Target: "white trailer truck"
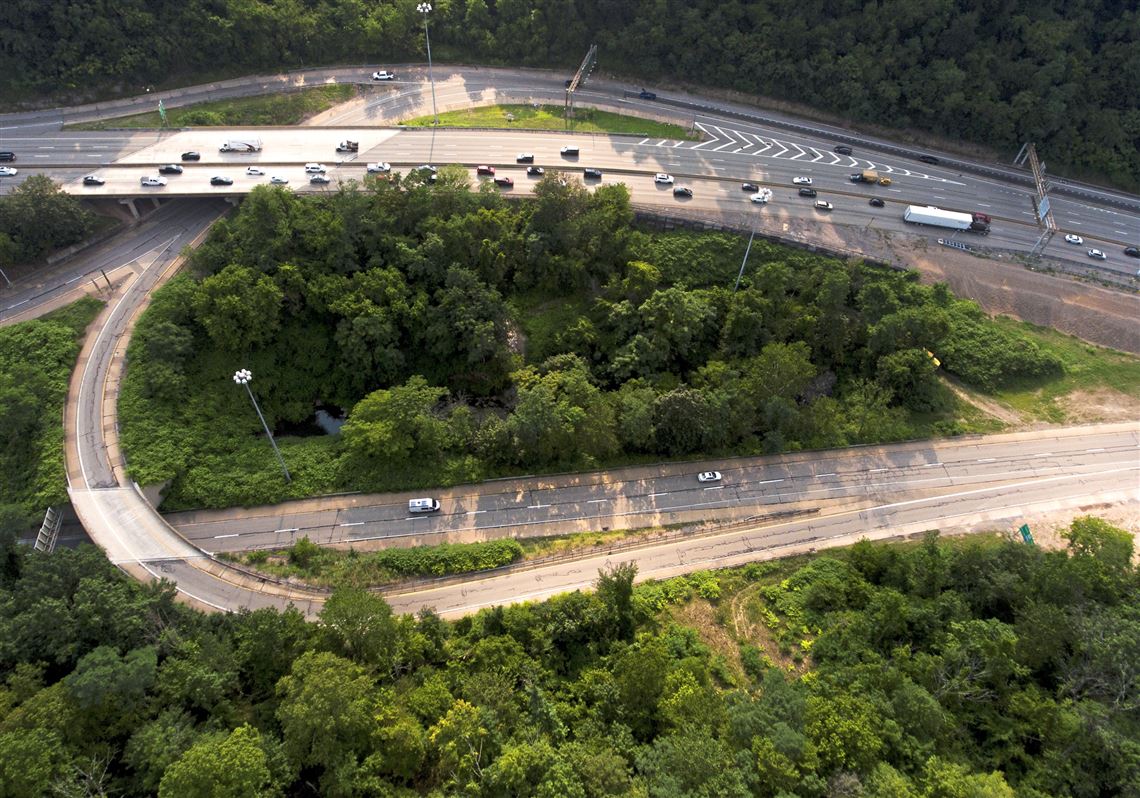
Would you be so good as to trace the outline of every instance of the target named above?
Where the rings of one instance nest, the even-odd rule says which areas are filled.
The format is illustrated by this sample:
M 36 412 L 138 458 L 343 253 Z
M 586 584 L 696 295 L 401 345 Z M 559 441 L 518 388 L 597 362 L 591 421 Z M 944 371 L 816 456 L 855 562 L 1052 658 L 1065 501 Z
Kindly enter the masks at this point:
M 903 215 L 904 221 L 914 224 L 928 225 L 957 230 L 966 230 L 985 234 L 989 232 L 989 225 L 972 214 L 944 210 L 933 206 L 912 206 L 907 207 Z
M 219 152 L 260 152 L 262 149 L 262 140 L 259 138 L 251 138 L 249 139 L 234 139 L 226 140 L 220 148 Z

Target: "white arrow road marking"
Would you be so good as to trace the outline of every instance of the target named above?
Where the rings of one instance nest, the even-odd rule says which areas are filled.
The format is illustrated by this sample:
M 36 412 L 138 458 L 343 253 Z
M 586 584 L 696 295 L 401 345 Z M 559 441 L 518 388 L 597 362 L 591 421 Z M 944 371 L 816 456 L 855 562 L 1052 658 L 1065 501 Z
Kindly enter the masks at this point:
M 798 152 L 798 154 L 792 157 L 790 160 L 796 160 L 801 157 L 805 156 L 807 153 L 798 145 L 792 142 L 790 146 L 795 148 Z
M 784 153 L 788 152 L 788 148 L 786 147 L 780 142 L 774 139 L 772 141 L 773 145 L 781 147 L 781 152 L 772 154 L 770 157 L 777 158 L 781 157 Z
M 686 142 L 684 141 L 678 141 L 677 143 L 673 145 L 673 148 L 675 148 L 683 146 Z
M 732 136 L 733 131 L 726 132 L 723 128 L 716 127 L 717 131 L 724 135 L 729 141 L 713 150 L 718 152 L 730 146 L 737 144 L 736 140 Z
M 812 159 L 812 163 L 817 162 L 824 157 L 823 153 L 813 147 L 808 147 L 806 148 L 816 153 L 816 157 Z
M 752 154 L 756 155 L 761 154 L 771 148 L 772 144 L 766 141 L 762 138 L 753 134 L 757 140 L 759 144 L 763 145 L 763 149 Z

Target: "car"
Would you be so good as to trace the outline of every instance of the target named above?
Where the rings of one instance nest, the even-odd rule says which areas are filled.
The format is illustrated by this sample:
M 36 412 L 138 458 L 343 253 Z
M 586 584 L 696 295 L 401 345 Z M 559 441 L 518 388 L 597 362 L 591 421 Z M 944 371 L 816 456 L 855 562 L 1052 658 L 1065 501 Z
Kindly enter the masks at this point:
M 670 185 L 674 183 L 674 177 L 666 173 L 657 173 L 654 178 L 654 182 L 658 184 L 670 184 Z
M 276 185 L 284 185 L 289 183 L 288 178 L 279 175 L 271 176 L 269 182 Z
M 645 100 L 656 100 L 657 96 L 656 94 L 647 90 L 643 88 L 639 93 L 639 98 Z
M 176 164 L 168 164 L 161 166 L 158 170 L 160 174 L 183 174 L 183 167 Z
M 88 175 L 83 178 L 83 185 L 88 186 L 101 186 L 105 184 L 105 181 L 101 178 L 95 175 Z
M 145 176 L 140 179 L 141 186 L 146 187 L 164 187 L 167 183 L 166 178 L 152 176 Z
M 12 167 L 8 167 L 0 167 L 0 177 L 12 177 L 18 175 L 18 169 Z
M 210 184 L 214 186 L 229 185 L 233 184 L 233 179 L 227 176 L 215 175 L 210 178 Z
M 756 184 L 748 182 L 741 183 L 742 190 L 746 192 L 750 192 L 754 193 L 759 191 L 759 186 Z
M 918 160 L 925 163 L 933 165 L 937 165 L 941 162 L 939 158 L 932 155 L 920 155 Z
M 687 187 L 678 187 L 673 188 L 673 195 L 676 197 L 683 197 L 690 198 L 694 195 L 691 189 Z
M 323 174 L 315 174 L 310 177 L 310 184 L 317 185 L 325 185 L 331 182 L 330 178 Z
M 1100 249 L 1089 249 L 1087 253 L 1088 257 L 1101 260 L 1106 260 L 1107 258 L 1106 254 L 1099 250 Z
M 391 165 L 387 162 L 379 162 L 377 163 L 371 163 L 367 164 L 366 169 L 367 173 L 386 173 L 391 171 Z
M 326 171 L 326 167 L 318 163 L 306 163 L 304 167 L 304 171 L 309 174 L 322 174 Z
M 821 200 L 815 201 L 814 207 L 818 210 L 825 211 L 829 211 L 833 210 L 833 205 L 829 202 Z
M 530 164 L 534 162 L 534 155 L 530 153 L 519 153 L 516 157 L 516 163 L 523 163 Z
M 0 162 L 13 162 L 16 160 L 16 156 L 14 152 L 8 151 L 0 151 Z
M 371 75 L 371 80 L 376 81 L 388 81 L 396 79 L 396 75 L 394 73 L 384 70 L 380 71 L 374 71 Z
M 564 157 L 579 157 L 579 147 L 575 146 L 563 146 L 560 150 L 560 154 Z
M 863 182 L 863 177 L 862 173 L 853 173 L 849 175 L 849 181 L 855 183 L 859 183 Z
M 1140 258 L 1140 248 L 1132 246 L 1128 246 L 1123 250 L 1123 254 L 1127 256 L 1136 258 Z
M 1075 245 L 1082 245 L 1084 242 L 1082 237 L 1074 234 L 1068 234 L 1063 238 L 1067 243 Z
M 838 145 L 834 147 L 834 151 L 839 154 L 846 155 L 853 155 L 853 150 L 850 146 L 846 145 Z
M 718 482 L 722 480 L 722 474 L 717 471 L 705 471 L 707 472 L 702 472 L 697 475 L 697 479 L 699 483 L 705 483 Z
M 196 151 L 189 151 L 182 153 L 181 158 L 182 161 L 200 161 L 201 157 L 200 153 Z
M 870 206 L 879 208 L 884 207 L 884 201 L 879 198 L 872 198 L 869 202 Z
M 416 168 L 412 171 L 427 172 L 433 175 L 437 173 L 437 169 L 435 166 L 428 164 L 422 164 Z
M 261 169 L 253 166 L 248 166 L 244 173 L 248 176 L 264 176 L 265 172 Z
M 583 170 L 584 178 L 587 179 L 602 179 L 602 170 L 595 168 L 586 168 Z
M 761 188 L 750 197 L 750 202 L 758 204 L 765 204 L 771 199 L 772 195 L 771 189 L 765 188 Z
M 513 187 L 514 183 L 512 178 L 508 177 L 501 177 L 503 176 L 494 178 L 494 183 L 498 186 L 505 188 L 509 188 Z
M 793 185 L 804 185 L 809 186 L 813 184 L 812 178 L 803 176 L 798 176 L 793 178 Z
M 537 166 L 529 166 L 526 171 L 527 176 L 542 176 L 544 173 L 544 168 Z
M 480 165 L 476 167 L 476 171 L 477 175 L 486 175 L 493 176 L 495 173 L 495 169 L 493 166 L 485 165 Z
M 800 188 L 798 192 L 800 196 L 809 197 L 816 197 L 817 193 L 815 189 L 811 188 Z

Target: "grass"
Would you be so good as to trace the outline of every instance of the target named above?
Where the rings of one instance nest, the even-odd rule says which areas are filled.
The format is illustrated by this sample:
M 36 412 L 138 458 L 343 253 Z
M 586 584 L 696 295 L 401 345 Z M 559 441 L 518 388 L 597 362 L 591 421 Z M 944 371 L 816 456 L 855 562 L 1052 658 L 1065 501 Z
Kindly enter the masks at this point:
M 167 109 L 167 127 L 175 128 L 197 126 L 286 126 L 299 124 L 307 118 L 353 98 L 356 94 L 356 86 L 339 84 L 315 87 L 292 93 L 266 95 L 209 102 L 177 108 Z M 157 110 L 118 118 L 64 126 L 70 130 L 97 130 L 127 128 L 162 128 L 162 122 Z
M 492 105 L 447 112 L 438 115 L 442 127 L 547 130 L 567 130 L 563 107 L 552 105 L 533 106 L 521 105 Z M 677 140 L 696 140 L 700 137 L 681 126 L 589 108 L 577 108 L 568 130 L 579 132 L 629 134 Z M 429 115 L 408 120 L 400 123 L 409 126 L 431 127 L 434 117 Z
M 998 326 L 1025 336 L 1061 359 L 1065 372 L 1061 378 L 1003 390 L 997 393 L 997 398 L 1028 417 L 1059 423 L 1065 422 L 1068 416 L 1059 400 L 1075 392 L 1113 391 L 1133 400 L 1140 395 L 1140 358 L 1118 351 L 1096 346 L 1064 333 L 1005 317 L 999 317 L 993 320 Z

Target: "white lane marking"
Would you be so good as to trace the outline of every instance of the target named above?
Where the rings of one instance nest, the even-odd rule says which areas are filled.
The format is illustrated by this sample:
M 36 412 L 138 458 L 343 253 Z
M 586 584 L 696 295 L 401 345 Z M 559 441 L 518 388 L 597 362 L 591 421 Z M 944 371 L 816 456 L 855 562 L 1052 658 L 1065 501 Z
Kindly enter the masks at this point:
M 870 473 L 875 473 L 888 471 L 890 469 L 886 468 L 875 468 L 877 469 L 872 469 L 871 468 Z
M 277 533 L 291 533 L 299 531 L 299 528 L 285 528 L 283 529 L 278 529 L 273 532 Z
M 229 534 L 216 535 L 212 537 L 215 539 L 234 538 L 239 537 L 239 533 L 231 533 Z
M 706 491 L 723 490 L 725 486 L 716 486 L 712 487 L 707 487 L 702 490 Z
M 936 463 L 930 463 L 924 464 L 924 467 L 934 467 L 943 465 L 939 462 L 934 462 Z
M 974 203 L 976 204 L 980 207 L 992 207 L 991 205 L 982 203 Z
M 654 493 L 649 495 L 649 498 L 653 498 L 663 496 L 669 495 L 667 491 L 662 493 Z
M 471 515 L 480 514 L 487 512 L 486 510 L 474 510 L 472 511 L 467 511 L 467 515 Z
M 981 458 L 983 459 L 979 459 L 976 461 L 980 463 L 991 462 L 995 462 L 997 458 Z
M 1046 453 L 1041 453 L 1033 455 L 1035 457 L 1047 457 L 1052 456 L 1054 455 L 1050 452 L 1044 452 Z
M 594 504 L 601 503 L 605 503 L 609 501 L 609 499 L 597 499 L 593 500 L 588 500 L 587 503 Z
M 535 505 L 531 505 L 526 508 L 528 509 L 540 509 L 552 506 L 548 504 L 537 504 Z
M 1092 448 L 1090 449 L 1086 449 L 1085 452 L 1088 453 L 1098 453 L 1106 451 L 1104 448 Z
M 770 480 L 762 481 L 755 484 L 771 484 L 782 483 L 785 479 L 776 479 Z
M 817 475 L 817 478 L 828 477 L 837 476 L 837 474 L 833 472 L 832 473 L 828 473 L 822 474 Z
M 338 526 L 345 527 L 351 527 L 364 525 L 364 522 L 345 522 L 347 523 L 342 523 Z

